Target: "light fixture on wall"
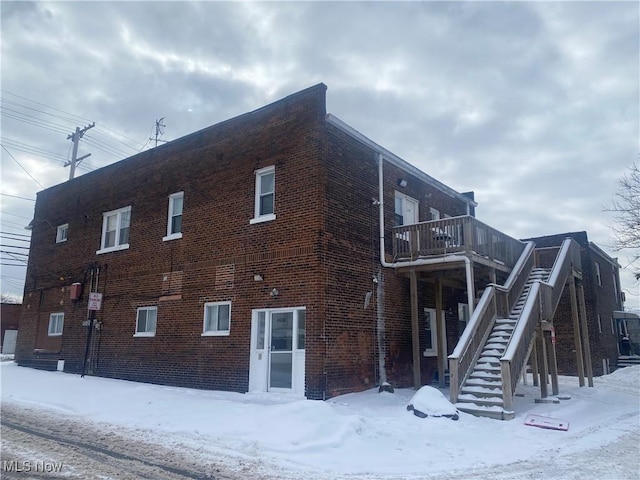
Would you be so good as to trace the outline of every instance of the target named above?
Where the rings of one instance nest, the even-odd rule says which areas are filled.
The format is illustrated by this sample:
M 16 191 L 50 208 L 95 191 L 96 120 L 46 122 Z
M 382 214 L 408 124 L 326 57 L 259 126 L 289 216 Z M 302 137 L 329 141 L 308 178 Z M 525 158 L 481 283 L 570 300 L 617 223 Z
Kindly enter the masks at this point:
M 399 186 L 403 188 L 407 186 L 407 180 L 405 179 L 398 179 L 398 186 Z
M 255 282 L 263 281 L 264 279 L 262 275 L 260 274 L 254 274 L 253 278 Z
M 278 292 L 277 288 L 273 288 L 270 293 L 271 298 L 272 297 L 275 297 L 279 295 L 279 290 Z

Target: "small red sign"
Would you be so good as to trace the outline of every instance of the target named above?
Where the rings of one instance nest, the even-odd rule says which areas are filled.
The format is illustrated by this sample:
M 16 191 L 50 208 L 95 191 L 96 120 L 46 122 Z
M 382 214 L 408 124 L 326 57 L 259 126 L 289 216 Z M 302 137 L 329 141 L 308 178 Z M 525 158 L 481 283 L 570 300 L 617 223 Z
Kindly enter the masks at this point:
M 93 292 L 88 295 L 90 296 L 89 297 L 88 310 L 95 311 L 101 310 L 102 295 L 101 293 Z

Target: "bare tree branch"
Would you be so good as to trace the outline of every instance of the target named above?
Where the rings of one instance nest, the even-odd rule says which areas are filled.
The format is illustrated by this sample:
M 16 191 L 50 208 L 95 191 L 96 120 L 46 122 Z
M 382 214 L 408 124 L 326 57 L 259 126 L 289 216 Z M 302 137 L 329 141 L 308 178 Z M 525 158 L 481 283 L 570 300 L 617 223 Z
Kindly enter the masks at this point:
M 614 213 L 615 224 L 613 227 L 613 233 L 615 238 L 613 247 L 618 251 L 625 250 L 631 250 L 633 270 L 636 279 L 640 279 L 640 268 L 637 263 L 640 263 L 640 167 L 637 161 L 630 167 L 630 171 L 621 178 L 618 183 L 618 189 L 612 201 L 611 206 L 604 210 Z

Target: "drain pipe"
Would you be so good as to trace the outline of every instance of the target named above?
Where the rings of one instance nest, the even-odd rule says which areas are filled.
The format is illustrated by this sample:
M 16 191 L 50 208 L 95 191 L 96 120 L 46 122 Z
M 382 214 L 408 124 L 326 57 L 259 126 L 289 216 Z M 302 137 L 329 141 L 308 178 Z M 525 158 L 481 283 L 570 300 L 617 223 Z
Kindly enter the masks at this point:
M 380 248 L 380 262 L 383 267 L 390 268 L 396 268 L 400 265 L 406 267 L 438 264 L 442 263 L 465 262 L 467 293 L 467 297 L 469 309 L 469 316 L 472 315 L 474 308 L 474 288 L 473 273 L 470 259 L 464 255 L 453 254 L 447 255 L 441 258 L 426 258 L 414 260 L 406 262 L 387 262 L 385 258 L 384 214 L 383 164 L 384 159 L 382 153 L 378 153 L 378 177 L 379 197 L 377 201 L 379 208 Z

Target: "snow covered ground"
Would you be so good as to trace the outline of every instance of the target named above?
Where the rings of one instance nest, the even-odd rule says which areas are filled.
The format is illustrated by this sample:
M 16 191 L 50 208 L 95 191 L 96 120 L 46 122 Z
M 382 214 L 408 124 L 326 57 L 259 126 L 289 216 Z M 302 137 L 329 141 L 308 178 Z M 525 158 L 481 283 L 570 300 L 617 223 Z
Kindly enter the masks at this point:
M 576 377 L 561 377 L 560 392 L 572 397 L 559 403 L 534 403 L 540 391 L 531 385 L 518 387 L 515 404 L 516 418 L 510 421 L 500 421 L 461 414 L 458 421 L 442 418 L 419 418 L 405 409 L 415 391 L 409 389 L 380 393 L 375 390 L 341 396 L 324 402 L 270 394 L 245 394 L 187 389 L 35 370 L 16 366 L 11 360 L 1 364 L 1 404 L 43 411 L 51 415 L 105 428 L 160 444 L 187 449 L 201 461 L 252 462 L 264 478 L 319 479 L 429 479 L 527 479 L 541 478 L 564 479 L 593 478 L 619 480 L 640 478 L 640 367 L 629 367 L 595 379 L 595 388 L 579 387 Z M 565 432 L 525 426 L 526 414 L 537 414 L 569 421 L 569 430 Z

